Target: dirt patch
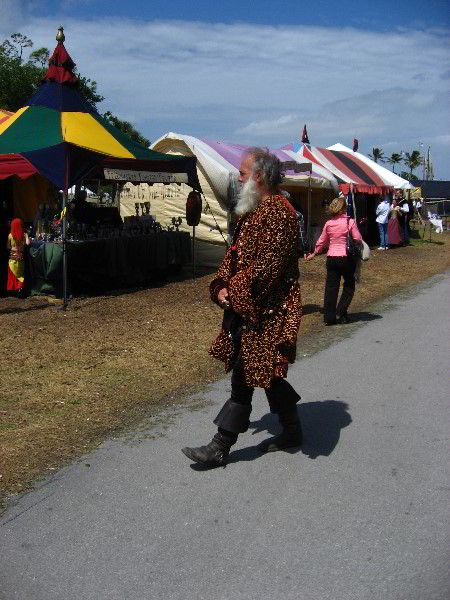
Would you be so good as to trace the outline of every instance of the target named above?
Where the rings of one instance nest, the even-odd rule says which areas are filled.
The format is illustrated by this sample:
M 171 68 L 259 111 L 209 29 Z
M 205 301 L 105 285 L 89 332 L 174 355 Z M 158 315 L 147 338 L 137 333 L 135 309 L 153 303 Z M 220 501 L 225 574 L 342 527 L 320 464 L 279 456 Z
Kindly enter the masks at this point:
M 0 499 L 24 490 L 34 478 L 52 471 L 95 446 L 112 433 L 136 425 L 144 418 L 156 419 L 161 410 L 182 404 L 190 394 L 223 376 L 223 366 L 209 357 L 207 347 L 218 332 L 221 317 L 220 310 L 209 301 L 208 288 L 211 274 L 191 279 L 181 279 L 153 288 L 122 291 L 99 297 L 74 298 L 67 313 L 42 298 L 0 299 Z M 355 321 L 370 320 L 372 304 L 449 268 L 449 235 L 432 235 L 432 241 L 413 240 L 412 245 L 384 252 L 374 250 L 370 261 L 364 265 L 351 310 Z M 321 256 L 308 263 L 301 261 L 301 282 L 304 310 L 299 340 L 299 353 L 315 346 L 315 341 L 333 339 L 333 328 L 324 328 L 322 310 L 325 267 L 325 257 Z

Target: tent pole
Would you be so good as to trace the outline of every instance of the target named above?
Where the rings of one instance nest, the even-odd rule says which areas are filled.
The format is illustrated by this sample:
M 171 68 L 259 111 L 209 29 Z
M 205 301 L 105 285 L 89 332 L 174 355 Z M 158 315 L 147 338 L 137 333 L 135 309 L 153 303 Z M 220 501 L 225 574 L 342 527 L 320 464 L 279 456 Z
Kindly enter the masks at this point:
M 307 238 L 309 246 L 309 250 L 311 251 L 312 249 L 311 236 L 311 212 L 312 208 L 311 195 L 311 176 L 309 176 L 308 191 L 308 204 L 307 213 L 308 211 L 307 220 Z
M 193 276 L 195 276 L 195 225 L 193 225 L 193 235 L 192 248 L 193 266 Z
M 66 211 L 68 196 L 69 165 L 69 156 L 67 148 L 65 154 L 65 169 L 64 180 L 63 203 L 62 213 L 63 215 L 63 310 L 66 311 L 68 302 L 67 293 L 67 253 L 66 236 L 67 222 L 66 215 L 67 209 Z

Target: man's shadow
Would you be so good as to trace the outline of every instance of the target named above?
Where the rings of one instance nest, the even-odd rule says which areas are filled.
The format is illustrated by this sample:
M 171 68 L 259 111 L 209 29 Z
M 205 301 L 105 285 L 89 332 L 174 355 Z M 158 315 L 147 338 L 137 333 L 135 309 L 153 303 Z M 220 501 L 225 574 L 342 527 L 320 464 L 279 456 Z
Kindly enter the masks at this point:
M 353 421 L 348 411 L 348 404 L 344 402 L 335 400 L 326 400 L 299 404 L 298 409 L 303 431 L 303 443 L 302 447 L 288 449 L 284 451 L 291 454 L 301 452 L 310 458 L 315 459 L 319 456 L 329 456 L 337 445 L 339 441 L 341 429 L 346 427 Z M 260 420 L 251 422 L 249 428 L 254 430 L 252 435 L 265 431 L 270 435 L 277 435 L 281 430 L 277 416 L 268 412 Z M 255 445 L 230 452 L 228 463 L 254 460 L 263 456 Z

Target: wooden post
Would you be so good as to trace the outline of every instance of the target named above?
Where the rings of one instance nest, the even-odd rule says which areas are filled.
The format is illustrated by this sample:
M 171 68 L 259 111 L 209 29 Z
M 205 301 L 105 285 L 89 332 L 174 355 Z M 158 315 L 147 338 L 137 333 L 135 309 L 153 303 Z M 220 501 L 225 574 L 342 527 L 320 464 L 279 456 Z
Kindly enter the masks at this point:
M 63 217 L 63 310 L 66 311 L 68 303 L 67 290 L 67 246 L 66 237 L 67 223 L 66 212 L 68 196 L 69 167 L 69 152 L 67 148 L 65 148 L 65 167 L 64 180 L 63 203 L 62 211 Z
M 308 191 L 308 207 L 307 212 L 308 210 L 307 232 L 307 238 L 310 252 L 311 250 L 312 252 L 311 233 L 311 213 L 312 209 L 311 192 L 311 176 L 309 176 Z
M 193 268 L 193 276 L 195 276 L 195 224 L 193 227 L 193 233 L 192 250 Z

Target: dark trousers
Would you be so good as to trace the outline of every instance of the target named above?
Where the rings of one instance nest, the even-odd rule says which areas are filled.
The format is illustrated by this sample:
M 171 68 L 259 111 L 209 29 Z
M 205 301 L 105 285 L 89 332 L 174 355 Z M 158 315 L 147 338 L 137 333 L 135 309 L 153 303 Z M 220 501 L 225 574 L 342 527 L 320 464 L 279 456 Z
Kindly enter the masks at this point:
M 265 388 L 265 393 L 272 413 L 278 413 L 284 409 L 288 409 L 297 403 L 300 397 L 291 385 L 283 378 L 274 378 L 269 388 Z M 232 387 L 230 401 L 247 406 L 251 406 L 254 388 L 245 384 L 244 371 L 240 358 L 239 358 L 234 365 L 232 373 L 231 382 Z
M 324 297 L 324 322 L 331 322 L 336 319 L 336 315 L 340 316 L 346 314 L 354 294 L 355 286 L 355 275 L 356 263 L 350 260 L 346 257 L 339 257 L 327 256 L 327 272 Z M 343 277 L 343 290 L 338 305 L 337 304 L 341 277 Z

